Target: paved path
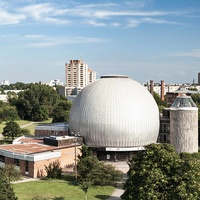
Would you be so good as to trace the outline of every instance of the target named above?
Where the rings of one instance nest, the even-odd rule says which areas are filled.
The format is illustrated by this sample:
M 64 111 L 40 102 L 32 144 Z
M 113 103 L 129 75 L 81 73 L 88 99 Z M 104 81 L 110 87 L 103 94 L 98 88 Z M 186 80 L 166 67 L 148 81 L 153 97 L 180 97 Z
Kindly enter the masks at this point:
M 122 189 L 117 189 L 119 188 L 115 189 L 115 191 L 113 193 L 107 200 L 121 200 L 120 196 L 123 194 L 124 190 Z
M 124 174 L 123 179 L 122 177 L 122 182 L 125 182 L 127 177 L 127 171 L 129 170 L 129 166 L 128 166 L 127 162 L 123 161 L 124 162 L 108 162 L 108 164 L 110 164 L 116 167 L 116 169 L 117 169 L 123 172 Z M 117 188 L 116 188 L 112 194 L 107 200 L 121 200 L 120 196 L 124 193 L 124 190 L 120 188 L 120 186 Z
M 39 122 L 31 122 L 27 124 L 25 124 L 20 126 L 20 128 L 24 128 L 31 125 L 37 123 L 41 123 Z

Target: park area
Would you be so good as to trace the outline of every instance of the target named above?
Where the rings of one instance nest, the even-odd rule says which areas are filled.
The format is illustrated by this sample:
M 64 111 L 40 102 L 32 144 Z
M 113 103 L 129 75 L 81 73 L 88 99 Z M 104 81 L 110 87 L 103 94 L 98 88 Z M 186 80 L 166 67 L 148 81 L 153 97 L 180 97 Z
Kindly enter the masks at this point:
M 46 180 L 33 181 L 29 182 L 24 182 L 12 184 L 16 196 L 20 200 L 73 200 L 79 200 L 83 199 L 84 200 L 84 196 L 85 196 L 84 192 L 74 180 L 74 179 L 69 180 L 69 176 L 67 179 L 63 180 L 54 179 Z M 88 200 L 105 200 L 111 195 L 115 188 L 111 186 L 91 186 L 88 191 Z

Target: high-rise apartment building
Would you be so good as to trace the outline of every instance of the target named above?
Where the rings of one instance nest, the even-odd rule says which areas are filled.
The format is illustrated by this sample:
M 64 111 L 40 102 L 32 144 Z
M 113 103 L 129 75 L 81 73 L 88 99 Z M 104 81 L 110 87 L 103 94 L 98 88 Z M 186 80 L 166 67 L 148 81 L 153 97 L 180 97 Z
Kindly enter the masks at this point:
M 92 71 L 92 70 L 88 68 L 88 65 L 81 60 L 70 60 L 70 63 L 66 63 L 65 65 L 66 69 L 66 93 L 67 97 L 69 95 L 76 94 L 82 90 L 85 86 L 92 82 L 96 80 L 96 73 Z
M 198 85 L 200 85 L 200 71 L 198 74 Z

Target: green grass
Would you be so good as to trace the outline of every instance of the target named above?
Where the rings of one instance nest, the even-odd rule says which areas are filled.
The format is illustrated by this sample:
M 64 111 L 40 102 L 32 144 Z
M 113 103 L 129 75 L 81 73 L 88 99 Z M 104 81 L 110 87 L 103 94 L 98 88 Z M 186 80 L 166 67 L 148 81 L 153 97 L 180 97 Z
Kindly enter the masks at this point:
M 13 186 L 15 193 L 19 200 L 31 200 L 32 198 L 37 196 L 45 198 L 51 200 L 55 199 L 59 197 L 65 197 L 65 200 L 84 200 L 84 193 L 82 189 L 80 189 L 80 187 L 76 185 L 70 184 L 70 182 L 63 181 L 57 180 L 47 180 L 43 181 L 36 181 L 23 183 L 13 184 Z M 114 187 L 108 186 L 92 186 L 88 191 L 88 200 L 104 200 L 108 198 L 112 193 L 114 191 Z

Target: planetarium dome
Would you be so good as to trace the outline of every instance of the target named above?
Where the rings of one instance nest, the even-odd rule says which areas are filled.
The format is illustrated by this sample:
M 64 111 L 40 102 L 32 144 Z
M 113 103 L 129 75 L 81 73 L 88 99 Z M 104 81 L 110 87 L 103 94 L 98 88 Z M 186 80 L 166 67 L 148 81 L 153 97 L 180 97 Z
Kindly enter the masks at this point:
M 108 147 L 121 148 L 138 147 L 150 144 L 151 143 L 156 143 L 159 131 L 159 113 L 157 105 L 154 99 L 147 89 L 146 89 L 139 83 L 123 75 L 107 75 L 85 87 L 77 96 L 74 101 L 70 112 L 69 127 L 71 132 L 83 136 L 86 144 L 90 147 L 98 148 L 99 147 Z

